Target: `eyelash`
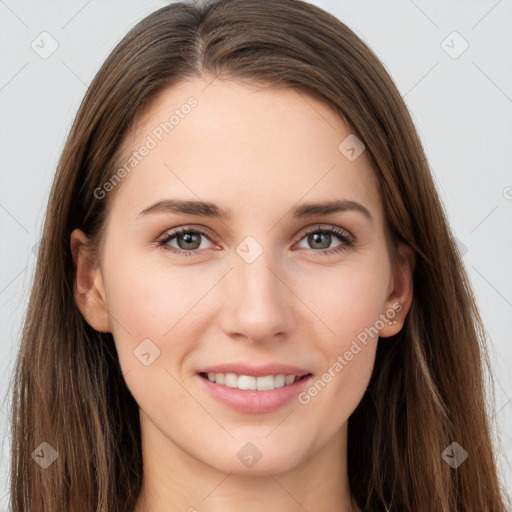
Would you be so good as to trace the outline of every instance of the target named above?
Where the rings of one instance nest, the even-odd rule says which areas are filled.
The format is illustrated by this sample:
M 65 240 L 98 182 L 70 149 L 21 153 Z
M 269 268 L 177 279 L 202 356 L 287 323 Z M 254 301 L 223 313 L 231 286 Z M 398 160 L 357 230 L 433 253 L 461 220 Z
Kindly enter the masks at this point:
M 304 232 L 298 240 L 299 242 L 310 234 L 317 233 L 323 233 L 334 234 L 342 243 L 334 248 L 321 250 L 309 249 L 310 251 L 324 255 L 328 255 L 350 250 L 355 242 L 355 238 L 346 230 L 332 226 L 325 228 L 316 227 Z M 185 256 L 194 256 L 207 249 L 198 249 L 190 251 L 180 250 L 167 244 L 178 235 L 192 233 L 200 234 L 210 239 L 214 238 L 211 233 L 199 228 L 194 228 L 186 229 L 182 227 L 165 234 L 161 239 L 157 241 L 158 246 L 173 253 Z

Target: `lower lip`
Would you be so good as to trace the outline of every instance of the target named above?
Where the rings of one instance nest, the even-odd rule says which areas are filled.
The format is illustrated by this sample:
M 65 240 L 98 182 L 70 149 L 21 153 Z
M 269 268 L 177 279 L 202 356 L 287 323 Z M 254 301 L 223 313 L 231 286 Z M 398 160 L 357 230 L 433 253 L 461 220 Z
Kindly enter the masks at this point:
M 278 409 L 295 398 L 308 384 L 313 375 L 309 375 L 289 385 L 267 391 L 243 390 L 214 383 L 203 377 L 197 374 L 197 378 L 201 381 L 207 390 L 211 395 L 222 403 L 240 412 L 247 413 L 265 413 L 274 411 Z

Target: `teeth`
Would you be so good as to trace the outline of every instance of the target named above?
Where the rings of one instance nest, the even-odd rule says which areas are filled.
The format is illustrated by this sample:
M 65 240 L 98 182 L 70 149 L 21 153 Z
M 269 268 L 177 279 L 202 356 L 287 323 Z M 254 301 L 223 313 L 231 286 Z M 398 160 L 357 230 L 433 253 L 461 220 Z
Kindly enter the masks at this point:
M 243 390 L 255 390 L 264 391 L 282 387 L 292 384 L 301 377 L 294 375 L 286 375 L 282 374 L 276 375 L 270 375 L 258 377 L 243 375 L 238 375 L 231 373 L 207 373 L 208 381 L 224 385 L 229 387 L 236 388 Z
M 295 376 L 293 375 L 287 375 L 285 378 L 285 385 L 287 385 L 292 384 L 295 380 Z

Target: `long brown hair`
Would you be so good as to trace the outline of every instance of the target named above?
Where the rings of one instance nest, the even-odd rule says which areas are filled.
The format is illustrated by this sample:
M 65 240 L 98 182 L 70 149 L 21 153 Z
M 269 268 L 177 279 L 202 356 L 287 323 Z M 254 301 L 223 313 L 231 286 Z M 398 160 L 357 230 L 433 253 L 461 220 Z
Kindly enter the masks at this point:
M 72 230 L 79 227 L 99 245 L 110 199 L 100 200 L 94 194 L 115 172 L 123 136 L 158 92 L 186 78 L 206 75 L 288 88 L 320 98 L 334 108 L 364 144 L 379 183 L 392 247 L 405 242 L 415 253 L 414 300 L 401 332 L 378 345 L 374 370 L 368 389 L 349 421 L 348 462 L 350 489 L 363 511 L 381 510 L 434 512 L 505 511 L 492 440 L 492 424 L 486 399 L 486 382 L 490 376 L 485 333 L 467 277 L 440 203 L 417 132 L 399 91 L 373 52 L 343 23 L 320 8 L 298 0 L 215 0 L 207 2 L 174 3 L 155 11 L 132 28 L 106 60 L 89 87 L 70 132 L 60 160 L 50 196 L 32 291 L 13 377 L 11 497 L 12 512 L 132 511 L 140 491 L 143 474 L 138 406 L 124 382 L 111 333 L 96 332 L 83 318 L 74 300 L 74 270 L 69 243 Z M 470 456 L 455 470 L 443 460 L 442 452 L 455 440 Z M 37 457 L 49 457 L 56 452 L 56 458 L 46 469 L 36 463 Z

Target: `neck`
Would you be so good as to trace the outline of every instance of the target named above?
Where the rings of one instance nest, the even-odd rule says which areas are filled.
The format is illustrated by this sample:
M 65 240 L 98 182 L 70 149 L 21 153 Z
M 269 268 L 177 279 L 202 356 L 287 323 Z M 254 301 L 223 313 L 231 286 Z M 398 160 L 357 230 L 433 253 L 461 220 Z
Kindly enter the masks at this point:
M 325 512 L 360 512 L 356 505 L 352 506 L 346 466 L 346 450 L 347 428 L 346 423 L 324 447 L 310 447 L 311 455 L 306 454 L 286 471 L 274 471 L 261 465 L 257 474 L 258 465 L 253 466 L 254 472 L 238 473 L 234 471 L 223 471 L 205 463 L 174 444 L 157 429 L 145 415 L 141 415 L 142 444 L 144 471 L 143 485 L 134 512 L 233 512 L 241 510 L 248 512 L 260 512 L 264 510 L 278 510 L 282 512 L 294 512 L 306 510 L 321 510 Z

